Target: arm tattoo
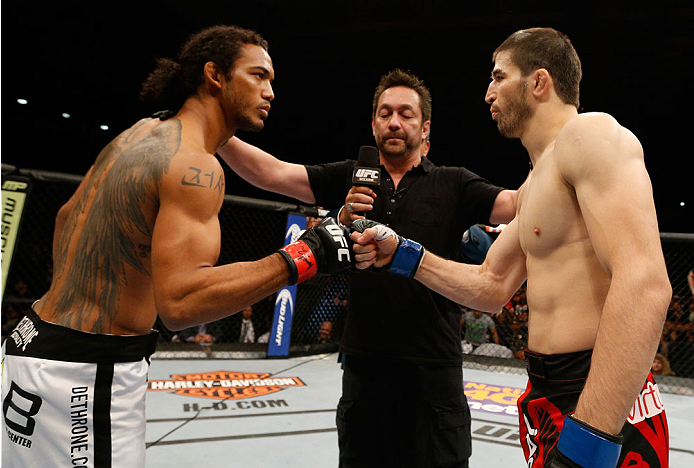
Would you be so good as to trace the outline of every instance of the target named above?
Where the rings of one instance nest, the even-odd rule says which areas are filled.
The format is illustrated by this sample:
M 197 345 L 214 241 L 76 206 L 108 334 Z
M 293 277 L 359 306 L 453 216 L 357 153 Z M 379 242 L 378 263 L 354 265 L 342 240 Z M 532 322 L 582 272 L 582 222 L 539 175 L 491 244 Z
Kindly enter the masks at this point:
M 181 181 L 181 185 L 188 186 L 192 186 L 208 188 L 212 188 L 223 193 L 224 191 L 224 180 L 223 173 L 216 175 L 214 171 L 205 174 L 202 169 L 191 166 L 183 176 Z

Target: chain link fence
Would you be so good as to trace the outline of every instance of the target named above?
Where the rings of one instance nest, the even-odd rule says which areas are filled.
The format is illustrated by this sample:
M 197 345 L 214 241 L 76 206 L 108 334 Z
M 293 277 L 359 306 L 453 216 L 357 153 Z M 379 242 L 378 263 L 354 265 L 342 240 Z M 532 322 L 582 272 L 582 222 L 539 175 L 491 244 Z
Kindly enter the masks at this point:
M 4 285 L 2 307 L 2 340 L 34 301 L 43 295 L 50 285 L 52 269 L 52 239 L 54 220 L 57 211 L 70 197 L 81 180 L 81 176 L 17 169 L 3 165 L 3 261 L 6 261 L 5 250 L 10 247 L 5 227 L 7 182 L 18 178 L 29 182 L 30 187 L 14 251 L 12 265 Z M 663 234 L 661 239 L 673 291 L 673 296 L 657 357 L 663 364 L 663 370 L 657 378 L 662 390 L 677 393 L 694 394 L 694 301 L 687 277 L 694 265 L 694 234 Z M 159 323 L 160 336 L 155 358 L 266 358 L 275 307 L 275 294 L 254 304 L 249 310 L 206 325 L 204 330 L 197 327 L 173 333 Z M 288 214 L 293 213 L 313 218 L 325 212 L 307 206 L 227 196 L 219 216 L 222 233 L 222 247 L 218 264 L 257 260 L 270 254 L 283 245 Z M 461 341 L 465 354 L 464 367 L 524 374 L 523 350 L 527 342 L 527 305 L 522 287 L 499 315 L 481 314 L 489 320 L 485 329 L 474 311 L 464 311 L 465 320 L 461 322 Z M 300 284 L 297 288 L 289 352 L 291 356 L 337 351 L 347 309 L 348 274 L 340 274 L 329 277 L 315 277 Z M 199 337 L 209 335 L 211 342 L 202 342 Z

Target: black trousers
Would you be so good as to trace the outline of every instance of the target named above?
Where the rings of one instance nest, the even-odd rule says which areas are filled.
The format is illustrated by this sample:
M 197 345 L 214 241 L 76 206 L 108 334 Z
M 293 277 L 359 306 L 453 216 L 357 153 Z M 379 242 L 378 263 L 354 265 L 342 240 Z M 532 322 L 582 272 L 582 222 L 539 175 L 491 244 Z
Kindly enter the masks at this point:
M 470 412 L 463 390 L 462 368 L 458 366 L 425 366 L 400 361 L 344 356 L 343 391 L 337 410 L 337 423 L 340 454 L 339 459 L 339 468 L 466 468 L 471 453 Z

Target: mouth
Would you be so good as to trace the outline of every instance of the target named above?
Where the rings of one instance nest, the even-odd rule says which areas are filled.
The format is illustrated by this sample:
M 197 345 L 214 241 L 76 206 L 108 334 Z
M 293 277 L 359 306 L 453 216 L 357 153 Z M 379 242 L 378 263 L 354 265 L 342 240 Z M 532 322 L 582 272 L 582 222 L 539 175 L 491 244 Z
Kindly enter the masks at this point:
M 390 134 L 392 135 L 385 135 L 383 139 L 385 142 L 394 141 L 404 141 L 405 139 L 405 137 L 404 136 L 394 135 Z
M 498 110 L 490 109 L 492 119 L 495 120 L 499 113 L 499 111 Z
M 259 110 L 263 119 L 266 119 L 269 115 L 270 107 L 269 105 L 266 105 L 259 107 Z

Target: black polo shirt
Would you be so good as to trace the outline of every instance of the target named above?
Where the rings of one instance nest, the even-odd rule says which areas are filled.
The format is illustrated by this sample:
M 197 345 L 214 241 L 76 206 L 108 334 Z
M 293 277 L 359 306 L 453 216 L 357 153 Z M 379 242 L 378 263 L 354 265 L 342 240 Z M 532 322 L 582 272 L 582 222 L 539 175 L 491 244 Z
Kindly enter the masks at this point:
M 395 358 L 428 365 L 462 365 L 460 326 L 461 309 L 458 305 L 425 287 L 419 282 L 388 273 L 376 273 L 367 271 L 350 273 L 349 305 L 341 345 L 341 352 L 354 356 Z M 381 164 L 381 181 L 373 207 L 366 217 L 390 226 L 400 235 L 418 241 L 430 251 L 445 258 L 460 261 L 460 245 L 463 233 L 474 223 L 488 223 L 494 201 L 502 189 L 462 167 L 437 167 L 425 156 L 420 164 L 405 174 L 396 190 L 389 174 Z M 318 205 L 331 209 L 342 206 L 350 188 L 355 159 L 305 167 Z

